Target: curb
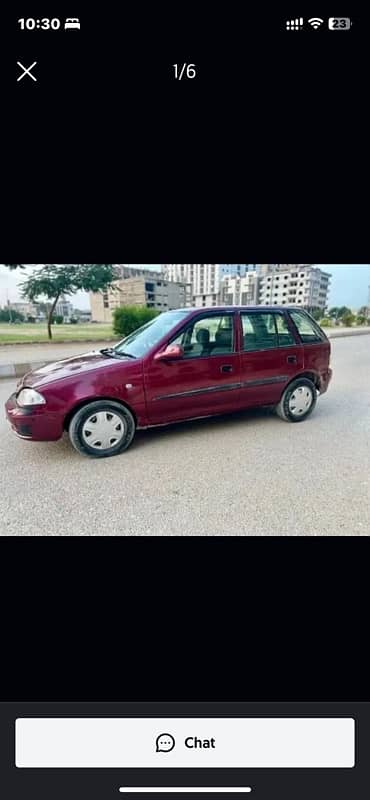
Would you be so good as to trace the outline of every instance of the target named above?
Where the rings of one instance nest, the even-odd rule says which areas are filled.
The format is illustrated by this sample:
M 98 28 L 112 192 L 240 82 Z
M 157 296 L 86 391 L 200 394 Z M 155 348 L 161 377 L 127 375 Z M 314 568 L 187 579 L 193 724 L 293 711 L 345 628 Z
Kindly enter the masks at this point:
M 5 378 L 16 378 L 21 377 L 32 370 L 34 370 L 53 362 L 54 361 L 49 360 L 49 361 L 23 363 L 12 364 L 0 365 L 0 379 Z
M 12 343 L 4 342 L 0 344 L 1 347 L 12 347 L 10 348 L 24 347 L 30 345 L 35 345 L 48 346 L 49 342 L 47 340 L 41 341 L 37 340 L 35 341 L 26 339 L 28 341 L 20 341 Z M 67 344 L 94 344 L 95 341 L 100 341 L 100 340 L 84 339 L 77 340 L 65 339 L 67 340 L 60 339 L 54 340 L 54 338 L 51 342 L 52 345 Z M 120 337 L 103 337 L 101 341 L 108 342 L 117 342 L 121 341 Z
M 24 363 L 16 363 L 1 365 L 0 363 L 0 379 L 16 378 L 20 378 L 28 372 L 37 369 L 50 363 L 54 363 L 57 359 L 56 359 Z M 370 329 L 364 330 L 357 330 L 345 331 L 333 331 L 332 335 L 327 334 L 329 339 L 341 338 L 359 335 L 370 335 Z
M 328 332 L 328 328 L 324 328 L 325 332 L 329 339 L 349 337 L 351 336 L 366 335 L 370 335 L 370 329 L 368 328 L 364 330 L 357 329 L 346 331 L 337 330 L 339 331 L 333 331 L 331 335 Z

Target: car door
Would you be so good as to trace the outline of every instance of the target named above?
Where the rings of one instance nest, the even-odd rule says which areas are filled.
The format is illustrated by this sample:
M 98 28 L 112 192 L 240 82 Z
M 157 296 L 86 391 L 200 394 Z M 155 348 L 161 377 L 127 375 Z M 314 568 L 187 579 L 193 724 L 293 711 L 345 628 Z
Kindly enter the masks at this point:
M 155 359 L 153 353 L 144 362 L 144 382 L 147 406 L 147 413 L 150 424 L 161 424 L 172 421 L 232 411 L 240 405 L 240 357 L 236 349 L 236 321 L 234 312 L 216 312 L 204 311 L 193 316 L 173 339 L 169 338 L 167 344 L 180 344 L 184 351 L 183 358 L 164 361 Z M 165 349 L 162 342 L 161 350 Z
M 266 310 L 262 311 L 247 310 L 240 313 L 241 335 L 241 391 L 243 406 L 251 406 L 275 404 L 279 401 L 283 389 L 303 367 L 303 348 L 295 334 L 293 328 L 289 326 L 286 316 L 283 312 Z

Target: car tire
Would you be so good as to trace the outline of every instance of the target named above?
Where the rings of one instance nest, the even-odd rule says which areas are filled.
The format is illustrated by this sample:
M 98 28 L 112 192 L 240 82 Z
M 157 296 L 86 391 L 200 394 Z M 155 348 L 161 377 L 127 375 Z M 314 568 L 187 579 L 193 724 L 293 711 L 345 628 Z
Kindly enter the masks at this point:
M 88 403 L 77 411 L 72 418 L 68 430 L 70 440 L 74 448 L 80 453 L 91 457 L 102 458 L 116 455 L 126 450 L 132 442 L 135 432 L 135 421 L 132 413 L 118 402 L 105 400 Z
M 292 422 L 301 422 L 311 414 L 315 407 L 317 399 L 317 391 L 315 386 L 312 381 L 306 378 L 297 378 L 290 383 L 283 392 L 281 399 L 275 410 L 278 416 L 285 421 Z

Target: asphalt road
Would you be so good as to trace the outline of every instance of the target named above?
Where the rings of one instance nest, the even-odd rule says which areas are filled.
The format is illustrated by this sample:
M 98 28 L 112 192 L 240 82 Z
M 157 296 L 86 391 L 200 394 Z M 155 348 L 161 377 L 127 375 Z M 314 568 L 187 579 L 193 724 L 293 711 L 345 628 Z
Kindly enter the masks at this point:
M 240 413 L 236 415 L 139 432 L 129 450 L 120 456 L 101 460 L 89 459 L 79 455 L 70 445 L 67 436 L 57 443 L 35 443 L 18 440 L 11 431 L 2 410 L 0 414 L 0 527 L 2 535 L 216 535 L 311 535 L 369 536 L 370 532 L 370 337 L 366 335 L 332 341 L 333 380 L 328 392 L 319 400 L 312 416 L 300 424 L 285 423 L 265 409 Z M 0 381 L 0 407 L 14 389 L 15 381 Z

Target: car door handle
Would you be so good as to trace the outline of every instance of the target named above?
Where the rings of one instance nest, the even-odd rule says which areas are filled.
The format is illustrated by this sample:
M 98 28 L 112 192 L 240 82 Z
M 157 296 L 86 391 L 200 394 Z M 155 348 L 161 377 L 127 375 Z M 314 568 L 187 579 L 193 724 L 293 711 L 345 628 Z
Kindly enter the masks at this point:
M 297 357 L 294 355 L 289 355 L 291 356 L 287 356 L 287 363 L 297 364 Z
M 220 368 L 220 372 L 225 373 L 231 373 L 233 370 L 233 366 L 231 365 L 222 365 Z

